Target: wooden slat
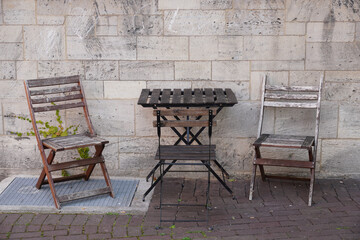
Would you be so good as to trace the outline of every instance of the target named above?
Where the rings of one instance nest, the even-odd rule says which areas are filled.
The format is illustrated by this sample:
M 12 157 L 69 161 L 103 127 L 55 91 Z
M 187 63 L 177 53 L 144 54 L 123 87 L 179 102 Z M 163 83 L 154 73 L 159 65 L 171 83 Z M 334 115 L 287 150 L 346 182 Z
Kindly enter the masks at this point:
M 210 151 L 210 160 L 216 160 L 216 155 L 215 148 L 216 150 L 216 145 L 211 145 L 209 148 L 209 145 L 187 145 L 183 146 L 179 145 L 174 146 L 172 145 L 161 145 L 160 147 L 160 151 L 161 159 L 165 159 L 170 160 L 174 159 L 179 160 L 209 160 L 209 149 Z M 155 159 L 159 160 L 159 147 L 158 149 L 155 158 Z
M 316 94 L 289 94 L 271 93 L 265 93 L 265 98 L 270 99 L 278 99 L 295 100 L 316 100 L 318 99 L 318 95 Z
M 158 103 L 161 91 L 160 89 L 154 89 L 152 92 L 151 97 L 149 103 L 152 104 L 156 104 Z
M 214 89 L 216 96 L 216 100 L 215 102 L 219 104 L 223 104 L 226 103 L 226 99 L 223 89 L 217 88 Z
M 181 93 L 181 89 L 174 89 L 173 94 L 172 100 L 172 104 L 180 104 L 181 102 L 181 97 L 182 97 Z
M 67 87 L 53 88 L 49 89 L 33 90 L 30 91 L 30 95 L 33 96 L 40 95 L 53 94 L 69 92 L 80 91 L 81 89 L 81 87 L 79 86 L 73 86 L 71 87 Z
M 265 101 L 264 104 L 265 107 L 276 107 L 293 108 L 317 108 L 317 103 L 307 103 L 289 102 L 285 102 Z
M 230 103 L 237 104 L 238 102 L 236 97 L 232 90 L 228 88 L 226 88 L 225 91 L 228 101 L 228 103 Z
M 190 89 L 184 89 L 184 99 L 183 103 L 186 104 L 191 104 L 192 102 L 192 90 Z
M 49 86 L 65 84 L 78 83 L 79 81 L 79 77 L 78 75 L 76 76 L 61 77 L 49 78 L 41 79 L 27 80 L 28 85 L 30 88 L 33 87 L 38 87 Z
M 205 116 L 209 115 L 209 110 L 203 109 L 162 109 L 164 110 L 160 110 L 160 115 L 163 116 Z M 153 116 L 156 116 L 158 110 L 154 110 L 153 112 Z M 216 110 L 213 110 L 213 115 L 216 115 Z
M 304 148 L 308 148 L 312 146 L 315 140 L 315 137 L 309 136 L 307 136 L 303 143 L 301 147 Z
M 214 103 L 215 99 L 214 101 L 214 97 L 213 90 L 209 88 L 205 88 L 205 103 L 210 104 Z
M 162 149 L 166 149 L 166 151 L 174 151 L 172 152 L 181 151 L 204 151 L 209 148 L 209 145 L 161 145 L 161 146 Z M 211 145 L 210 148 L 212 149 L 216 149 L 216 145 Z
M 84 178 L 86 177 L 86 174 L 84 173 L 81 174 L 71 175 L 70 176 L 62 177 L 53 178 L 53 181 L 54 183 L 67 181 L 72 180 L 74 180 Z M 43 184 L 48 184 L 48 180 L 46 178 L 43 182 Z
M 302 92 L 318 92 L 319 90 L 320 89 L 316 86 L 281 86 L 271 85 L 267 85 L 265 86 L 266 90 L 273 91 L 285 91 Z
M 78 103 L 63 104 L 59 105 L 55 105 L 40 107 L 35 107 L 33 108 L 34 112 L 42 112 L 47 111 L 60 110 L 67 109 L 71 108 L 84 107 L 84 103 L 82 102 L 76 102 Z
M 161 102 L 159 103 L 164 104 L 169 104 L 170 102 L 170 97 L 171 89 L 164 89 L 161 96 Z
M 109 187 L 104 187 L 106 188 L 102 188 L 93 190 L 84 191 L 70 194 L 57 197 L 60 203 L 65 202 L 66 202 L 78 199 L 86 198 L 88 197 L 100 195 L 109 193 L 111 192 L 111 188 Z
M 305 161 L 293 160 L 272 159 L 263 158 L 258 158 L 254 160 L 254 164 L 269 166 L 291 167 L 304 168 L 314 168 L 314 162 Z
M 104 160 L 103 156 L 101 156 L 99 157 L 91 158 L 72 161 L 60 163 L 49 165 L 48 169 L 50 170 L 48 171 L 56 171 L 60 170 L 73 168 L 82 166 L 86 166 L 99 163 L 104 162 Z
M 262 143 L 263 142 L 268 138 L 270 134 L 263 134 L 252 144 L 255 146 L 260 146 Z
M 206 120 L 179 120 L 181 121 L 175 120 L 168 120 L 166 121 L 160 121 L 160 126 L 163 127 L 207 127 L 209 126 L 209 122 Z M 156 127 L 157 127 L 157 122 L 155 121 L 153 121 L 153 126 Z M 216 121 L 213 121 L 213 126 L 216 126 Z
M 138 104 L 142 105 L 143 104 L 147 104 L 148 98 L 150 93 L 150 89 L 142 89 L 142 91 L 139 98 L 138 103 Z
M 43 141 L 43 145 L 56 151 L 60 151 L 70 149 L 81 147 L 97 145 L 109 143 L 109 141 L 96 137 L 80 134 L 76 135 L 72 135 L 61 137 L 44 139 Z
M 194 88 L 195 102 L 197 104 L 198 104 L 202 105 L 203 103 L 203 95 L 201 89 L 196 88 L 195 90 Z
M 31 99 L 32 104 L 48 103 L 55 102 L 65 101 L 78 99 L 82 99 L 83 97 L 83 95 L 81 94 L 74 94 L 72 95 L 63 96 L 55 97 L 46 97 L 34 99 Z
M 299 140 L 304 141 L 307 136 L 291 135 L 285 135 L 275 134 L 271 134 L 270 133 L 269 138 L 275 138 L 281 140 Z

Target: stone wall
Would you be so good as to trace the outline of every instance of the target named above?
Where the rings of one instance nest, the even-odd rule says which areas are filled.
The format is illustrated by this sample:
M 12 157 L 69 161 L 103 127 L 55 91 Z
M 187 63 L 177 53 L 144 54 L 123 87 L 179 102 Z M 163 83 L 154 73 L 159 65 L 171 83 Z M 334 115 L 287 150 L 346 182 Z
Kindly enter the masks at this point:
M 143 176 L 154 164 L 153 157 L 156 147 L 156 133 L 152 126 L 152 111 L 137 105 L 137 98 L 142 88 L 179 88 L 228 87 L 234 90 L 239 101 L 233 108 L 224 109 L 217 118 L 219 124 L 215 129 L 214 140 L 218 146 L 218 158 L 232 174 L 239 176 L 250 172 L 253 153 L 251 144 L 256 136 L 260 102 L 260 88 L 262 76 L 267 73 L 271 82 L 284 85 L 317 85 L 321 74 L 325 74 L 325 87 L 323 96 L 317 171 L 319 176 L 360 175 L 360 16 L 360 1 L 333 0 L 109 0 L 1 0 L 0 8 L 0 171 L 8 173 L 38 173 L 41 165 L 35 139 L 31 137 L 17 138 L 10 131 L 27 132 L 31 127 L 27 122 L 11 117 L 15 115 L 29 117 L 22 81 L 28 79 L 81 74 L 92 120 L 98 134 L 109 139 L 111 143 L 105 152 L 111 175 Z M 267 111 L 265 130 L 271 133 L 295 133 L 312 134 L 314 115 L 311 110 L 295 111 L 284 109 Z M 67 126 L 79 123 L 79 115 L 74 109 L 61 114 Z M 268 154 L 293 158 L 306 158 L 306 154 L 297 153 L 290 155 L 282 151 Z M 167 131 L 169 144 L 175 139 Z

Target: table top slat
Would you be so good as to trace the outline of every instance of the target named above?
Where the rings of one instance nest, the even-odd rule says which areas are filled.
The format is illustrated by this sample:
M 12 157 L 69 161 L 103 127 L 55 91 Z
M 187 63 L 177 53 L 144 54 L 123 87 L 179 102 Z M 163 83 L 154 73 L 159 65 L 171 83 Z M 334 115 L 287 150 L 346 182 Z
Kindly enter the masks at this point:
M 213 104 L 215 102 L 214 97 L 213 90 L 209 88 L 205 88 L 205 103 L 209 104 Z
M 203 103 L 203 94 L 201 90 L 201 89 L 196 88 L 195 90 L 194 88 L 195 102 L 197 104 L 198 104 L 202 105 Z
M 138 102 L 138 104 L 143 105 L 143 104 L 147 104 L 147 101 L 150 93 L 150 89 L 142 89 Z
M 158 104 L 159 99 L 161 91 L 160 89 L 154 89 L 152 92 L 151 97 L 149 103 L 150 104 L 156 104 L 154 105 Z
M 181 89 L 174 89 L 173 93 L 172 102 L 174 104 L 180 104 L 181 102 L 182 95 L 181 93 Z
M 170 99 L 171 89 L 164 89 L 161 96 L 161 100 L 160 103 L 163 104 L 168 104 L 170 103 Z
M 229 103 L 237 103 L 237 99 L 234 93 L 231 89 L 227 88 L 225 90 L 228 102 Z
M 214 90 L 216 95 L 216 99 L 215 103 L 222 104 L 227 103 L 226 98 L 224 92 L 224 90 L 219 88 L 215 88 Z
M 193 98 L 192 93 L 192 89 L 184 89 L 184 104 L 192 104 L 192 96 Z

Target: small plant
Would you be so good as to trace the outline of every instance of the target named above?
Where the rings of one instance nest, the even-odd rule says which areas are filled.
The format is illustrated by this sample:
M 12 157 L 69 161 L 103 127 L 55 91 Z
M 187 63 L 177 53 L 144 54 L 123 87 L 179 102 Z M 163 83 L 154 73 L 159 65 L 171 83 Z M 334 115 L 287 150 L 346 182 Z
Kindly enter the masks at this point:
M 70 135 L 74 135 L 77 133 L 79 125 L 70 125 L 70 126 L 66 128 L 63 126 L 63 122 L 60 115 L 60 111 L 56 109 L 55 115 L 57 124 L 56 125 L 52 125 L 51 123 L 47 121 L 46 122 L 39 120 L 35 122 L 38 124 L 39 133 L 42 137 L 46 138 L 50 137 L 51 138 L 62 137 Z M 90 158 L 89 152 L 89 148 L 87 147 L 83 147 L 85 148 L 79 148 L 77 149 L 79 156 L 76 160 Z M 24 133 L 18 132 L 10 132 L 11 134 L 15 134 L 19 137 L 21 137 L 25 134 L 28 136 L 35 136 L 35 135 L 34 131 L 29 131 Z M 32 123 L 32 120 L 28 118 L 20 116 L 13 116 L 12 117 Z M 69 176 L 69 174 L 66 170 L 62 170 L 61 174 L 65 177 L 65 176 Z M 52 105 L 56 105 L 55 103 L 51 103 Z M 83 170 L 86 171 L 86 169 Z

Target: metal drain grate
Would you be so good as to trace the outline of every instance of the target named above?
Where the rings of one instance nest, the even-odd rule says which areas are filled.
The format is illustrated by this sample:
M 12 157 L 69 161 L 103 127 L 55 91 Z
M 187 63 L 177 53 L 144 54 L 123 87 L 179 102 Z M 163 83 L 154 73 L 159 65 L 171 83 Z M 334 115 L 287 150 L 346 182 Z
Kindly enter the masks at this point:
M 0 195 L 0 205 L 11 205 L 42 206 L 54 206 L 54 204 L 50 189 L 48 185 L 43 186 L 39 191 L 35 186 L 37 178 L 20 178 L 16 177 Z M 61 204 L 64 206 L 98 206 L 121 207 L 130 207 L 130 206 L 140 180 L 124 179 L 116 179 L 111 181 L 115 197 L 111 198 L 108 194 L 81 199 Z M 55 184 L 57 195 L 59 196 L 76 192 L 106 187 L 104 179 L 90 179 L 89 181 L 79 180 Z

